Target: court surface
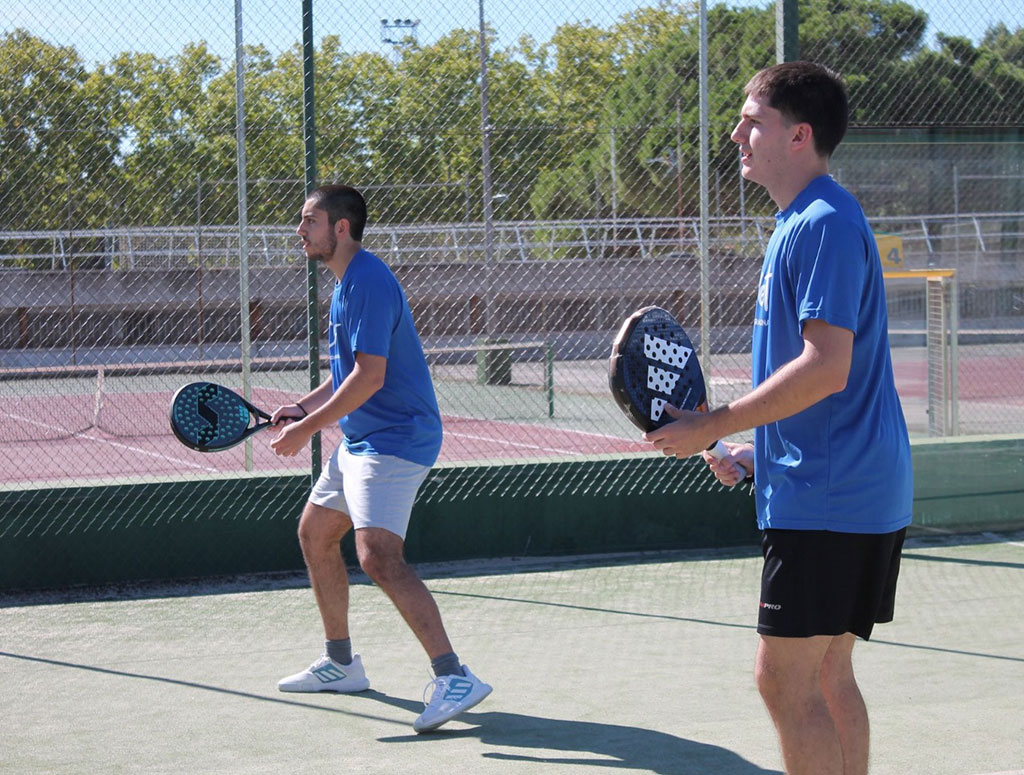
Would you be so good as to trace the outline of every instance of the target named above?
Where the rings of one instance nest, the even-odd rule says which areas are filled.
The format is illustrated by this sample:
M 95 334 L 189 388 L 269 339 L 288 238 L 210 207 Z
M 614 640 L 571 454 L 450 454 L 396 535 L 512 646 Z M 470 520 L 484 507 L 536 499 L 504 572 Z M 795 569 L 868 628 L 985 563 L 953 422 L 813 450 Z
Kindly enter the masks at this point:
M 380 590 L 364 582 L 352 586 L 354 644 L 371 677 L 372 689 L 361 695 L 296 695 L 277 692 L 277 679 L 306 666 L 323 647 L 312 594 L 301 576 L 259 577 L 170 585 L 0 597 L 0 772 L 21 775 L 72 773 L 546 773 L 657 773 L 747 775 L 782 771 L 774 733 L 753 684 L 754 622 L 760 558 L 751 550 L 422 567 L 462 660 L 496 688 L 490 699 L 436 733 L 417 737 L 412 730 L 430 665 Z M 912 538 L 906 546 L 895 619 L 855 650 L 856 666 L 872 719 L 872 775 L 978 775 L 1024 773 L 1024 531 L 1012 534 Z

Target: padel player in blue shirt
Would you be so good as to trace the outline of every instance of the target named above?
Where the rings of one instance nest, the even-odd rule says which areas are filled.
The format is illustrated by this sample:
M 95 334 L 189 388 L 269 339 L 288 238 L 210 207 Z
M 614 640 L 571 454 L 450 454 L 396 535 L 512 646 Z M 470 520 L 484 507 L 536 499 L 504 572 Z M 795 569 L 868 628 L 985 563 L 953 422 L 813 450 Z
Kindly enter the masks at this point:
M 718 462 L 707 453 L 703 456 L 719 480 L 731 486 L 752 471 L 764 557 L 758 625 L 757 685 L 776 728 L 787 774 L 855 775 L 867 772 L 869 741 L 867 710 L 853 673 L 852 652 L 857 637 L 868 639 L 875 623 L 892 621 L 901 548 L 912 513 L 912 472 L 908 434 L 893 379 L 881 265 L 873 234 L 857 201 L 828 175 L 829 158 L 845 132 L 849 111 L 841 79 L 828 69 L 809 62 L 789 62 L 762 70 L 748 83 L 741 118 L 731 137 L 741 150 L 743 177 L 765 187 L 779 210 L 758 286 L 753 338 L 753 392 L 705 415 L 670 410 L 677 420 L 645 437 L 666 454 L 682 457 L 701 452 L 716 440 L 754 427 L 754 444 L 726 444 L 731 454 Z
M 331 184 L 316 189 L 305 202 L 298 231 L 308 259 L 322 262 L 337 278 L 330 308 L 329 348 L 331 379 L 290 405 L 278 408 L 271 421 L 286 423 L 270 445 L 278 455 L 293 456 L 306 447 L 314 433 L 337 423 L 344 437 L 315 484 L 300 518 L 298 536 L 325 631 L 325 652 L 306 669 L 279 681 L 280 691 L 354 693 L 370 688 L 359 654 L 353 654 L 348 623 L 348 574 L 340 550 L 341 538 L 354 528 L 357 557 L 363 570 L 388 595 L 429 656 L 436 677 L 428 687 L 432 696 L 413 725 L 416 732 L 431 731 L 486 698 L 492 688 L 472 674 L 453 651 L 433 596 L 404 558 L 404 541 L 415 496 L 441 449 L 442 425 L 429 370 L 404 291 L 389 267 L 360 244 L 368 215 L 365 200 L 355 188 Z

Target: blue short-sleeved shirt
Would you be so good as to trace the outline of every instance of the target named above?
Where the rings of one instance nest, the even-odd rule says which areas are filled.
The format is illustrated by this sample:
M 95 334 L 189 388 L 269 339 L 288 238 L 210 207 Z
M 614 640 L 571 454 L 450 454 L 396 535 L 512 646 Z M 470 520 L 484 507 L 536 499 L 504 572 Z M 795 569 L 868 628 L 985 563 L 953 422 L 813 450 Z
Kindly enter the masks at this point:
M 778 213 L 761 271 L 753 332 L 753 383 L 755 387 L 803 350 L 802 328 L 805 320 L 816 319 L 854 331 L 852 361 L 846 388 L 791 417 L 755 429 L 755 487 L 759 527 L 865 533 L 890 533 L 912 522 L 912 469 L 907 429 L 895 386 L 888 339 L 888 324 L 881 264 L 873 234 L 855 198 L 827 175 L 814 179 L 783 212 Z
M 356 352 L 388 358 L 384 385 L 360 407 L 339 421 L 347 451 L 359 455 L 391 455 L 430 467 L 436 460 L 442 444 L 442 424 L 429 370 L 404 291 L 389 267 L 368 250 L 360 250 L 351 260 L 341 280 L 335 284 L 330 309 L 329 352 L 333 385 L 336 390 L 354 368 Z

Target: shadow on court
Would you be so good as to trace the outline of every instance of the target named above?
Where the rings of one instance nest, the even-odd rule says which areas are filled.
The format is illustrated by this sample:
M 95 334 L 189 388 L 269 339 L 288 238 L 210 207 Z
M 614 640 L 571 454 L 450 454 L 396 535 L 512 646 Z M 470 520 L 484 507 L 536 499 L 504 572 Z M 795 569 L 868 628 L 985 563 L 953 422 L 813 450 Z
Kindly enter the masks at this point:
M 579 765 L 678 775 L 726 771 L 734 775 L 777 775 L 781 771 L 765 769 L 722 747 L 698 742 L 654 730 L 613 724 L 538 717 L 504 712 L 470 712 L 459 717 L 459 728 L 444 728 L 425 735 L 412 734 L 377 738 L 380 743 L 427 744 L 461 738 L 476 739 L 485 746 L 531 749 L 533 754 L 514 754 L 485 750 L 480 755 L 485 759 L 553 765 Z M 333 708 L 301 700 L 245 692 L 203 683 L 0 651 L 0 658 L 34 663 L 59 668 L 170 685 L 248 700 L 388 723 L 393 720 L 386 716 L 344 708 Z M 417 715 L 422 709 L 423 703 L 370 690 L 351 697 L 359 702 L 374 701 Z M 557 751 L 580 754 L 561 757 L 540 754 Z M 467 729 L 464 724 L 477 725 Z
M 267 703 L 380 721 L 390 721 L 376 715 L 355 712 L 345 708 L 332 708 L 296 699 L 286 699 L 287 695 L 280 697 L 241 691 L 218 686 L 154 675 L 105 668 L 66 661 L 42 658 L 29 655 L 0 651 L 0 659 L 9 659 L 35 663 L 57 668 L 66 668 L 113 677 L 133 679 L 204 691 L 226 696 Z M 391 699 L 378 692 L 372 690 L 354 696 L 368 698 Z M 409 707 L 415 707 L 417 714 L 423 705 L 409 702 Z M 388 703 L 405 708 L 406 704 Z M 292 695 L 297 698 L 305 695 Z
M 1012 562 L 1000 561 L 978 560 L 951 557 L 931 556 L 908 552 L 903 552 L 901 556 L 901 560 L 916 560 L 925 562 L 942 563 L 949 563 L 959 565 L 968 565 L 980 567 L 985 567 L 1019 569 L 1024 569 L 1024 562 Z
M 433 733 L 421 735 L 404 735 L 380 738 L 381 743 L 428 744 L 432 741 L 461 737 L 478 739 L 481 744 L 507 748 L 531 749 L 533 753 L 514 754 L 485 750 L 481 755 L 485 759 L 551 765 L 574 765 L 620 769 L 631 772 L 663 773 L 667 775 L 701 775 L 714 772 L 726 772 L 737 775 L 778 774 L 779 770 L 764 769 L 721 747 L 694 741 L 649 729 L 604 723 L 540 717 L 503 712 L 470 712 L 458 718 L 461 723 L 479 725 L 469 729 L 441 729 Z M 378 695 L 382 702 L 418 713 L 422 705 L 414 701 Z M 566 752 L 567 756 L 544 755 L 544 752 Z

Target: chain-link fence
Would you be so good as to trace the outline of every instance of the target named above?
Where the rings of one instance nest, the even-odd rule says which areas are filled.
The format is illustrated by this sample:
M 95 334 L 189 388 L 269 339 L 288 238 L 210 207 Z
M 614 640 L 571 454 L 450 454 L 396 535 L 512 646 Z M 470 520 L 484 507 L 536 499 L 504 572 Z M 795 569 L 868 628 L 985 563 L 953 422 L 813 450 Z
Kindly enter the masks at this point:
M 0 37 L 0 383 L 4 402 L 0 444 L 4 487 L 274 473 L 315 468 L 315 459 L 281 461 L 259 437 L 238 450 L 206 456 L 176 446 L 166 421 L 170 395 L 187 380 L 211 378 L 247 392 L 265 408 L 288 402 L 310 386 L 307 270 L 293 227 L 314 170 L 317 182 L 349 182 L 366 192 L 372 216 L 364 244 L 391 264 L 406 288 L 431 364 L 447 431 L 441 466 L 652 455 L 607 395 L 606 364 L 610 340 L 625 314 L 654 303 L 675 312 L 704 350 L 714 404 L 747 390 L 754 286 L 774 209 L 763 190 L 742 181 L 730 136 L 749 76 L 775 60 L 775 7 L 765 4 L 707 10 L 709 184 L 700 186 L 700 16 L 691 4 L 634 2 L 405 4 L 316 3 L 307 17 L 295 2 L 84 3 L 56 0 L 46 5 L 13 2 Z M 1010 0 L 928 13 L 913 3 L 809 0 L 799 3 L 799 53 L 843 72 L 853 99 L 853 128 L 833 160 L 834 175 L 860 198 L 879 235 L 894 237 L 898 269 L 956 269 L 958 348 L 944 399 L 959 402 L 949 433 L 1021 432 L 1024 301 L 1024 11 Z M 936 432 L 929 416 L 926 283 L 911 279 L 890 286 L 894 352 L 902 397 L 913 434 Z M 318 276 L 321 334 L 331 286 Z M 498 482 L 512 492 L 549 486 L 532 480 Z M 461 493 L 438 485 L 433 498 L 459 498 Z M 304 33 L 315 49 L 312 69 L 304 53 Z M 682 487 L 712 486 L 702 477 Z

